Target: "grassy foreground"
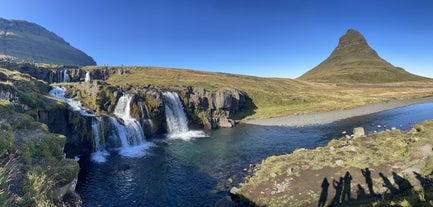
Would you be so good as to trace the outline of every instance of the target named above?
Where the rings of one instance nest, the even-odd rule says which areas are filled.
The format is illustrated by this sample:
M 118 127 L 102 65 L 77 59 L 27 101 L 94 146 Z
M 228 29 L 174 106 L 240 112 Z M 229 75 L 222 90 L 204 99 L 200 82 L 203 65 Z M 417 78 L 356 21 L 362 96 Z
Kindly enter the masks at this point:
M 430 96 L 433 94 L 433 82 L 406 82 L 369 85 L 347 85 L 341 86 L 334 84 L 317 83 L 281 78 L 265 78 L 250 76 L 221 73 L 205 72 L 192 70 L 151 67 L 140 67 L 126 66 L 124 67 L 112 67 L 127 69 L 128 73 L 112 75 L 107 81 L 110 84 L 120 86 L 126 85 L 139 86 L 145 86 L 149 85 L 167 88 L 171 86 L 188 86 L 203 87 L 210 91 L 221 90 L 228 88 L 235 88 L 244 92 L 252 99 L 254 105 L 247 108 L 246 111 L 254 110 L 253 114 L 245 119 L 268 118 L 296 114 L 345 109 L 363 105 L 367 103 L 386 101 L 392 99 L 403 99 L 416 98 Z M 92 67 L 84 67 L 83 70 L 92 70 L 106 67 L 94 66 Z
M 407 132 L 396 130 L 381 132 L 362 137 L 333 140 L 325 147 L 319 147 L 313 150 L 299 149 L 288 155 L 274 156 L 265 159 L 261 164 L 261 168 L 248 182 L 241 185 L 241 195 L 259 206 L 354 206 L 433 206 L 433 121 L 427 121 L 416 125 L 411 131 Z
M 49 88 L 48 84 L 35 79 L 28 75 L 0 68 L 0 90 L 3 94 L 7 93 L 16 98 L 19 102 L 27 107 L 26 112 L 17 112 L 15 107 L 11 101 L 0 98 L 0 206 L 61 206 L 66 205 L 62 200 L 60 193 L 55 191 L 61 187 L 69 185 L 77 176 L 79 168 L 78 164 L 75 160 L 63 158 L 63 151 L 66 141 L 66 137 L 62 135 L 50 133 L 47 125 L 36 121 L 34 117 L 39 110 L 46 110 L 65 107 L 64 105 L 52 100 L 46 98 L 43 94 L 47 93 Z M 71 197 L 79 198 L 76 194 L 71 193 Z

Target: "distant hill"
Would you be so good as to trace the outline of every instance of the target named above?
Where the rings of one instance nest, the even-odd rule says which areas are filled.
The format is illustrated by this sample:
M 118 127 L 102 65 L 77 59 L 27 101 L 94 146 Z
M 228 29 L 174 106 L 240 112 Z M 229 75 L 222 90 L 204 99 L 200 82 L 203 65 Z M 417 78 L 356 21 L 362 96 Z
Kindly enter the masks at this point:
M 412 74 L 399 67 L 395 67 L 380 57 L 375 50 L 370 47 L 362 34 L 355 30 L 349 29 L 340 39 L 338 45 L 327 59 L 311 70 L 302 75 L 297 79 L 317 82 L 340 83 L 382 83 L 408 81 L 418 81 L 431 80 L 431 79 Z
M 96 65 L 96 62 L 89 56 L 83 52 L 73 47 L 63 39 L 52 32 L 49 31 L 37 24 L 19 20 L 7 20 L 0 17 L 0 59 L 10 59 L 18 61 L 64 65 L 84 66 L 89 65 Z

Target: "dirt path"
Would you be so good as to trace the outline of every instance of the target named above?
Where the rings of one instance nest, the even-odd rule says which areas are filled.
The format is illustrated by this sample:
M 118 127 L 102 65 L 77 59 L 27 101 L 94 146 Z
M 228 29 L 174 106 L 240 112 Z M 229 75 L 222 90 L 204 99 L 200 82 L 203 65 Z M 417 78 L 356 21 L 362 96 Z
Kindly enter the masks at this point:
M 307 114 L 299 115 L 293 115 L 282 117 L 265 119 L 249 120 L 244 123 L 249 124 L 267 126 L 299 126 L 312 125 L 325 124 L 348 118 L 365 115 L 371 114 L 392 109 L 416 104 L 426 103 L 433 102 L 433 97 L 427 97 L 425 98 L 412 99 L 404 100 L 394 100 L 386 102 L 378 103 L 373 103 L 369 104 L 359 107 L 351 109 L 335 111 L 323 112 Z

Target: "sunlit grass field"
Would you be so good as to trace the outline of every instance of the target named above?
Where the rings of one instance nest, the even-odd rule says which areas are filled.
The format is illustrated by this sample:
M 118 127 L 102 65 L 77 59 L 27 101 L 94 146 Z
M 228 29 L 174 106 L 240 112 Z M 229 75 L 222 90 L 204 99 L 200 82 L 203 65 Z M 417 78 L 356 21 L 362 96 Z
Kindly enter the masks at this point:
M 115 74 L 106 81 L 110 84 L 120 86 L 124 85 L 141 86 L 156 86 L 164 88 L 168 88 L 172 86 L 184 86 L 203 87 L 210 91 L 223 90 L 229 88 L 235 88 L 244 92 L 252 99 L 253 105 L 249 106 L 247 110 L 254 110 L 254 113 L 245 119 L 265 118 L 324 111 L 345 109 L 363 105 L 367 103 L 386 101 L 392 99 L 405 99 L 430 96 L 433 95 L 433 82 L 406 82 L 366 85 L 342 85 L 322 83 L 318 83 L 282 78 L 266 78 L 251 76 L 180 69 L 153 67 L 118 66 L 113 68 L 121 68 L 129 70 L 129 73 L 119 74 Z M 92 70 L 103 67 L 100 66 L 84 67 L 85 70 Z

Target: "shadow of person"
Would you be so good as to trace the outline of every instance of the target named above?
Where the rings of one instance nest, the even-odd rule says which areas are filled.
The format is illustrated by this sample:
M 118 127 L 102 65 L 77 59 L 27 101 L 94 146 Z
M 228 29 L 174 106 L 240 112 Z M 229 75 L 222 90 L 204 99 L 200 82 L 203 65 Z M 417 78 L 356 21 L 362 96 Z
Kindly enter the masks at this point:
M 335 195 L 332 201 L 329 205 L 330 206 L 335 206 L 339 204 L 340 202 L 341 195 L 342 191 L 343 183 L 343 177 L 340 177 L 339 181 L 336 181 L 334 178 L 332 184 L 335 190 Z
M 397 184 L 399 192 L 401 193 L 405 193 L 407 191 L 412 189 L 413 187 L 409 181 L 400 176 L 394 172 L 392 172 L 393 178 L 395 183 Z
M 414 171 L 413 172 L 414 174 L 416 179 L 418 179 L 420 183 L 424 190 L 425 191 L 429 190 L 432 187 L 433 183 L 433 179 L 430 179 L 425 177 L 418 173 Z
M 319 200 L 318 207 L 323 207 L 325 206 L 328 194 L 329 183 L 326 177 L 325 177 L 322 182 L 321 187 L 322 189 Z
M 374 193 L 373 185 L 373 182 L 371 176 L 371 170 L 370 172 L 369 168 L 364 168 L 366 169 L 361 169 L 362 174 L 365 178 L 365 181 L 367 185 L 369 192 L 370 197 L 374 197 L 378 196 Z
M 383 186 L 387 187 L 389 190 L 392 196 L 393 195 L 394 195 L 398 193 L 398 189 L 393 186 L 393 185 L 388 178 L 383 175 L 383 173 L 379 173 L 379 175 L 382 179 L 384 183 L 383 182 Z
M 347 171 L 344 177 L 344 181 L 342 195 L 342 203 L 349 203 L 351 199 L 351 183 L 352 177 L 348 171 Z
M 357 192 L 357 200 L 363 200 L 367 198 L 367 196 L 364 188 L 359 184 L 356 186 L 358 187 Z

